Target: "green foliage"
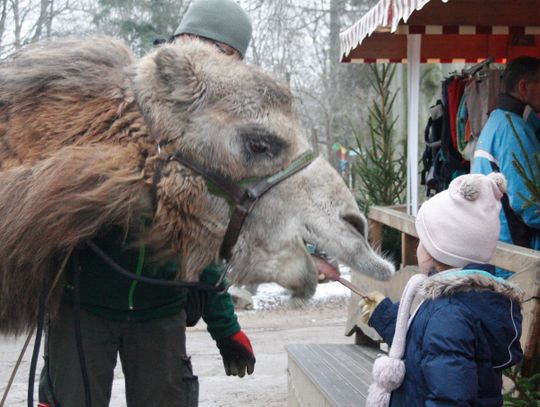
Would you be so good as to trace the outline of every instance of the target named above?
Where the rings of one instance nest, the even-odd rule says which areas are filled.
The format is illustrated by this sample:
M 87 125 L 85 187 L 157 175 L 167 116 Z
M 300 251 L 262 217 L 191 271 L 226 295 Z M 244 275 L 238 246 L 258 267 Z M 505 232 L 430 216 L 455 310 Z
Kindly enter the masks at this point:
M 368 125 L 369 131 L 366 137 L 356 128 L 352 126 L 357 145 L 355 150 L 359 158 L 354 162 L 352 170 L 357 180 L 358 199 L 361 207 L 366 210 L 372 205 L 391 205 L 403 203 L 406 187 L 407 166 L 404 142 L 400 143 L 404 146 L 399 150 L 399 143 L 396 139 L 394 127 L 398 119 L 392 117 L 392 107 L 396 99 L 398 92 L 393 92 L 390 87 L 397 65 L 389 64 L 382 65 L 371 65 L 372 86 L 377 97 L 369 109 Z
M 440 65 L 436 64 L 422 64 L 421 69 L 421 90 L 424 100 L 423 104 L 426 106 L 430 106 L 434 104 L 436 100 L 439 96 L 441 89 L 441 85 L 442 77 Z
M 358 156 L 353 165 L 352 169 L 356 182 L 357 197 L 359 205 L 366 213 L 371 205 L 393 205 L 403 203 L 405 198 L 407 170 L 406 152 L 404 142 L 398 142 L 395 130 L 397 117 L 393 117 L 392 110 L 398 91 L 393 92 L 390 88 L 396 69 L 396 65 L 387 64 L 381 65 L 372 64 L 370 68 L 371 74 L 371 84 L 376 96 L 373 105 L 369 107 L 368 127 L 370 132 L 365 136 L 351 123 L 357 146 L 355 150 Z M 381 248 L 397 265 L 400 261 L 401 243 L 399 231 L 384 226 L 382 236 Z
M 135 53 L 140 55 L 152 48 L 155 38 L 168 38 L 173 34 L 179 23 L 189 1 L 157 0 L 98 0 L 97 4 L 98 10 L 94 17 L 94 22 L 99 32 L 122 38 L 131 45 Z
M 504 375 L 512 382 L 512 388 L 507 392 L 503 394 L 503 407 L 540 407 L 540 371 L 530 377 L 524 377 L 521 372 L 521 364 L 517 365 L 504 371 Z
M 508 113 L 507 116 L 513 132 L 517 140 L 523 156 L 526 158 L 525 163 L 520 162 L 514 152 L 512 152 L 513 161 L 512 161 L 513 165 L 517 172 L 524 181 L 530 195 L 526 196 L 521 191 L 517 194 L 525 201 L 524 208 L 527 209 L 534 206 L 537 208 L 537 211 L 540 215 L 540 177 L 533 174 L 540 174 L 540 159 L 538 155 L 533 156 L 531 161 L 529 154 L 524 147 L 523 142 L 512 121 Z

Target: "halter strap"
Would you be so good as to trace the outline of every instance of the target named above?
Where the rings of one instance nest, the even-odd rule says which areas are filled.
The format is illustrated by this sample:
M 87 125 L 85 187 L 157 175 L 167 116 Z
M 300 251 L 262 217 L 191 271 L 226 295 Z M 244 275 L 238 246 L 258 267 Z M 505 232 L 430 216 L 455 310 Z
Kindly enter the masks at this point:
M 225 198 L 232 207 L 232 214 L 224 238 L 220 251 L 220 256 L 227 261 L 230 259 L 232 250 L 238 239 L 242 227 L 245 220 L 252 210 L 256 201 L 272 188 L 278 184 L 301 170 L 310 164 L 316 157 L 312 150 L 308 150 L 292 161 L 290 165 L 271 175 L 258 180 L 247 180 L 236 182 L 230 178 L 213 171 L 208 171 L 202 168 L 196 163 L 179 152 L 167 156 L 166 160 L 170 161 L 174 160 L 180 163 L 206 179 L 209 192 Z M 211 187 L 215 187 L 222 191 L 225 195 L 213 192 L 214 188 Z M 245 188 L 242 183 L 253 184 Z

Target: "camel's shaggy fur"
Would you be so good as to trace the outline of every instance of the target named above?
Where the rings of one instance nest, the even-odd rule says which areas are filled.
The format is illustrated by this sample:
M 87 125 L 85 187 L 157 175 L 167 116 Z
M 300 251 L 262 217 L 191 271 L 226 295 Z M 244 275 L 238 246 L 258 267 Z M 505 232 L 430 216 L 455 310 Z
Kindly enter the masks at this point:
M 229 217 L 229 206 L 225 200 L 209 193 L 204 179 L 177 162 L 165 160 L 166 154 L 181 153 L 205 168 L 237 180 L 270 175 L 284 168 L 309 147 L 294 117 L 291 92 L 260 69 L 219 54 L 214 47 L 197 40 L 161 46 L 137 61 L 125 45 L 109 38 L 100 37 L 83 40 L 71 39 L 29 46 L 0 66 L 0 333 L 21 333 L 33 324 L 41 291 L 48 289 L 63 257 L 107 226 L 120 225 L 134 244 L 142 242 L 152 247 L 156 260 L 178 259 L 180 280 L 194 281 L 205 266 L 217 259 Z M 365 223 L 353 197 L 337 173 L 322 158 L 271 190 L 256 206 L 244 225 L 230 263 L 231 274 L 254 281 L 276 281 L 305 298 L 314 292 L 317 281 L 316 269 L 303 244 L 307 240 L 337 259 L 374 277 L 387 278 L 394 269 L 370 250 L 360 226 Z
M 173 161 L 165 165 L 156 186 L 155 198 L 151 193 L 157 154 L 156 137 L 167 147 L 168 134 L 189 121 L 182 117 L 168 127 L 163 109 L 177 109 L 181 117 L 201 103 L 201 95 L 193 96 L 191 89 L 167 87 L 165 82 L 154 83 L 157 95 L 149 82 L 138 88 L 132 82 L 149 78 L 159 61 L 171 77 L 174 67 L 165 65 L 172 54 L 178 59 L 178 52 L 165 52 L 136 66 L 129 50 L 119 42 L 104 37 L 85 40 L 68 40 L 29 47 L 0 67 L 0 282 L 0 331 L 17 333 L 33 322 L 40 290 L 50 282 L 62 253 L 95 234 L 104 226 L 116 223 L 123 225 L 134 237 L 141 217 L 153 217 L 153 227 L 144 237 L 148 244 L 153 244 L 161 259 L 179 257 L 181 279 L 194 280 L 204 266 L 216 259 L 227 216 L 227 207 L 207 195 L 204 181 Z M 186 53 L 190 55 L 209 53 L 204 45 L 196 44 Z M 133 88 L 138 90 L 149 101 L 135 100 Z M 170 92 L 176 92 L 175 98 L 183 101 L 171 100 Z M 136 68 L 143 72 L 137 77 Z M 140 111 L 146 109 L 147 118 Z M 152 208 L 153 197 L 157 207 Z
M 2 232 L 0 236 L 1 276 L 0 321 L 3 331 L 17 331 L 19 321 L 31 321 L 35 317 L 36 303 L 28 299 L 28 292 L 34 293 L 36 302 L 41 292 L 51 286 L 52 271 L 58 268 L 61 255 L 82 240 L 93 236 L 96 230 L 109 223 L 125 224 L 128 228 L 135 214 L 149 212 L 151 205 L 145 197 L 145 189 L 142 181 L 142 171 L 132 167 L 126 167 L 125 163 L 137 158 L 137 152 L 133 147 L 125 149 L 97 144 L 91 147 L 74 147 L 66 148 L 33 166 L 23 165 L 0 173 L 0 194 L 1 198 L 0 215 L 2 222 Z M 116 201 L 108 201 L 111 196 L 118 197 Z M 95 153 L 94 149 L 100 149 L 100 154 Z

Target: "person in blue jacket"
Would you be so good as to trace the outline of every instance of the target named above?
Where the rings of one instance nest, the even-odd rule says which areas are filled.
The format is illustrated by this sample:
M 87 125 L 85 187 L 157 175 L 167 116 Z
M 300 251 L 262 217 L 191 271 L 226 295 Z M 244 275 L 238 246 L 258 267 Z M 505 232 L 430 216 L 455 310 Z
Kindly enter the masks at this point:
M 532 199 L 524 178 L 516 169 L 514 161 L 521 163 L 526 171 L 526 177 L 530 180 L 536 180 L 540 175 L 533 159 L 540 159 L 540 119 L 538 115 L 540 111 L 540 59 L 534 57 L 522 56 L 509 62 L 504 72 L 502 82 L 506 92 L 499 95 L 497 100 L 496 109 L 492 111 L 481 133 L 475 150 L 472 168 L 473 173 L 488 174 L 497 170 L 504 174 L 508 183 L 508 196 L 511 208 L 522 217 L 523 221 L 532 229 L 532 238 L 524 245 L 540 251 L 540 216 L 537 205 L 526 206 L 524 197 Z M 512 237 L 506 215 L 501 211 L 501 224 L 500 241 L 517 244 Z M 507 277 L 508 273 L 501 272 L 501 277 Z M 533 164 L 528 167 L 527 162 Z
M 501 174 L 480 175 L 470 174 L 459 177 L 452 181 L 448 189 L 436 195 L 421 206 L 416 221 L 416 227 L 420 241 L 417 252 L 420 274 L 414 275 L 408 283 L 400 302 L 395 304 L 378 292 L 370 292 L 360 303 L 365 321 L 377 331 L 391 348 L 389 354 L 376 360 L 373 370 L 375 382 L 370 388 L 366 407 L 454 406 L 487 407 L 502 406 L 502 370 L 520 362 L 522 355 L 520 341 L 522 317 L 520 311 L 522 291 L 506 280 L 494 276 L 494 267 L 488 264 L 495 250 L 499 228 L 500 201 L 506 180 Z M 421 301 L 415 312 L 410 316 L 413 299 Z

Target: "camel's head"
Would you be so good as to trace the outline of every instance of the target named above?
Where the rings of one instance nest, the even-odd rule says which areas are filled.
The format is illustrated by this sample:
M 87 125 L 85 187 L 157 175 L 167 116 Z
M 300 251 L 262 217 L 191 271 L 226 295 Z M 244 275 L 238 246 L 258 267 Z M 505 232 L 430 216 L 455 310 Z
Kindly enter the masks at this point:
M 286 167 L 310 147 L 300 130 L 293 111 L 291 94 L 287 87 L 277 82 L 260 69 L 218 54 L 211 46 L 198 41 L 191 41 L 184 44 L 164 45 L 143 59 L 136 68 L 134 79 L 136 97 L 143 114 L 161 143 L 170 152 L 179 151 L 202 167 L 239 181 L 268 176 Z M 359 210 L 352 195 L 336 171 L 323 158 L 317 158 L 304 169 L 274 187 L 255 204 L 242 229 L 230 262 L 232 280 L 238 283 L 275 281 L 302 297 L 308 297 L 314 292 L 318 275 L 317 268 L 328 266 L 327 262 L 313 259 L 305 248 L 308 243 L 340 262 L 377 279 L 387 279 L 393 272 L 393 267 L 374 253 L 366 241 L 367 221 Z M 225 199 L 208 194 L 207 198 L 219 215 L 213 221 L 221 224 L 222 232 L 215 238 L 208 236 L 207 250 L 218 250 L 228 218 L 228 205 Z

